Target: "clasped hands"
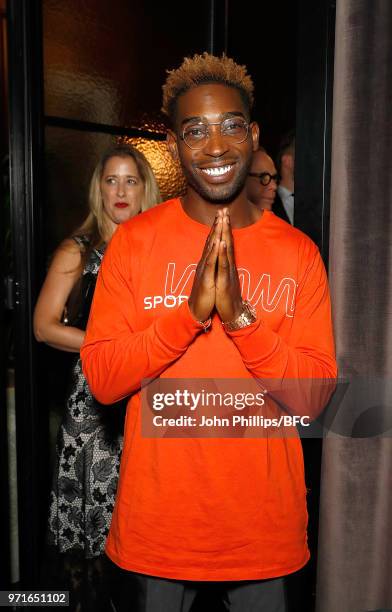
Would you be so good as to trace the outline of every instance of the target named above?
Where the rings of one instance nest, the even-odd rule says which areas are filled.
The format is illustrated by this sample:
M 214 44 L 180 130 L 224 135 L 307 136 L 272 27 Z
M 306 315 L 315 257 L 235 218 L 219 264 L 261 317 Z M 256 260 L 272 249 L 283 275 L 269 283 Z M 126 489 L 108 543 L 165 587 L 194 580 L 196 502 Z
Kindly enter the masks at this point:
M 209 318 L 215 308 L 222 322 L 232 321 L 239 317 L 243 309 L 243 303 L 237 269 L 235 264 L 233 235 L 231 228 L 228 208 L 218 210 L 214 223 L 207 238 L 201 258 L 198 264 L 192 289 L 188 302 L 191 313 L 197 321 L 204 322 Z

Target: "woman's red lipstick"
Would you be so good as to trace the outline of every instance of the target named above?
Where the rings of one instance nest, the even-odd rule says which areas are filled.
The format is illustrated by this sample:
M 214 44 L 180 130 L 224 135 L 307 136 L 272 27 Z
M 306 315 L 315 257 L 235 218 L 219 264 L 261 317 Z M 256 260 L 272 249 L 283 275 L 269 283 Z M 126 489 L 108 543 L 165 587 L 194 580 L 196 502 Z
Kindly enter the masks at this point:
M 113 205 L 115 205 L 115 207 L 120 208 L 124 208 L 128 207 L 128 204 L 125 202 L 117 202 Z

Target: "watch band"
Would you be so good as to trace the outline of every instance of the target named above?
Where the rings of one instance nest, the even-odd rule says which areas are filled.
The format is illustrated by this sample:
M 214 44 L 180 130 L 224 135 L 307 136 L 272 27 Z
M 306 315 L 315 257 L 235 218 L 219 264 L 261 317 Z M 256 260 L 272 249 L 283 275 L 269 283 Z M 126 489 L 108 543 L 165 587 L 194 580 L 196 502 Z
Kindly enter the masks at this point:
M 241 329 L 250 325 L 257 320 L 256 310 L 249 301 L 245 300 L 243 303 L 243 310 L 239 316 L 235 320 L 226 322 L 222 322 L 225 331 L 235 331 Z

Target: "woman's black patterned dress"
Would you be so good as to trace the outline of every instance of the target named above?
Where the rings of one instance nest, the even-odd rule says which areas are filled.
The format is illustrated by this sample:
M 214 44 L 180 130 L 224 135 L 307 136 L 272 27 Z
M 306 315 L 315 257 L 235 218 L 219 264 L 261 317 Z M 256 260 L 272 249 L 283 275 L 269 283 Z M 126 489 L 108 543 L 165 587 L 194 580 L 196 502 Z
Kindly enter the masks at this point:
M 49 524 L 49 541 L 62 553 L 80 550 L 86 559 L 96 557 L 103 552 L 113 510 L 119 471 L 124 415 L 124 405 L 102 406 L 92 397 L 86 380 L 82 372 L 80 357 L 73 366 L 70 392 L 66 402 L 66 409 L 58 435 L 56 451 L 56 467 L 51 494 Z M 76 326 L 84 328 L 87 320 L 96 279 L 104 251 L 104 247 L 92 250 L 83 271 L 81 286 L 87 288 L 83 305 L 83 324 Z M 86 238 L 74 237 L 75 241 L 81 246 L 86 244 Z

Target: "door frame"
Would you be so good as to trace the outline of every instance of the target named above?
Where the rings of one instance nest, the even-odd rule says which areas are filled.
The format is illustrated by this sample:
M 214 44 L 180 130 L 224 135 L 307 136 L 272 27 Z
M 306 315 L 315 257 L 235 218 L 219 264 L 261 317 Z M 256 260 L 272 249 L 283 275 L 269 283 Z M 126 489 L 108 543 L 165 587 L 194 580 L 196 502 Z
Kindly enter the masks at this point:
M 42 44 L 42 8 L 40 0 L 7 0 L 9 88 L 9 143 L 11 224 L 13 267 L 13 326 L 15 369 L 15 389 L 19 555 L 20 587 L 36 584 L 39 576 L 39 563 L 44 525 L 41 509 L 45 490 L 44 478 L 47 441 L 47 428 L 45 416 L 39 408 L 38 385 L 39 362 L 33 335 L 32 314 L 37 295 L 37 282 L 39 271 L 43 268 L 41 204 L 44 200 L 43 177 L 43 97 Z

